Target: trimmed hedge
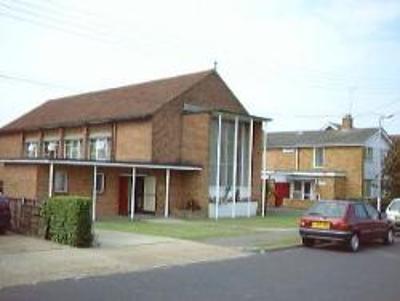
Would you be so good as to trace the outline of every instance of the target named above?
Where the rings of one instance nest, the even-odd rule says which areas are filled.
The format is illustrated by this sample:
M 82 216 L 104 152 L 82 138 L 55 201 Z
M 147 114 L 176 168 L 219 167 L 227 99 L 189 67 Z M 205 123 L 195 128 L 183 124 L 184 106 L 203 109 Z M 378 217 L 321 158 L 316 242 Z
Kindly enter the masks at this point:
M 88 247 L 92 245 L 93 238 L 92 231 L 92 226 L 91 211 L 92 203 L 90 199 L 88 198 L 76 196 L 61 196 L 59 197 L 54 197 L 49 199 L 43 204 L 41 212 L 45 225 L 45 238 L 63 244 L 79 247 Z

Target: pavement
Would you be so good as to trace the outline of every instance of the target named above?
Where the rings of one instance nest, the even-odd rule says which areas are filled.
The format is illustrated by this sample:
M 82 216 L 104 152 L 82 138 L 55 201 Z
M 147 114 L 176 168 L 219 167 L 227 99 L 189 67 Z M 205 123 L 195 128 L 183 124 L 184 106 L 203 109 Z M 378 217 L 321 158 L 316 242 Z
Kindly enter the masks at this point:
M 355 301 L 359 300 L 368 301 L 384 300 L 389 301 L 400 301 L 400 288 L 398 281 L 400 274 L 400 241 L 389 247 L 381 244 L 365 246 L 359 253 L 353 254 L 340 247 L 332 246 L 321 248 L 299 248 L 276 252 L 271 252 L 209 263 L 197 263 L 181 266 L 154 269 L 150 271 L 110 275 L 101 277 L 92 277 L 84 279 L 72 279 L 40 284 L 7 288 L 0 291 L 0 300 L 31 300 L 55 300 L 59 301 L 70 300 L 155 300 L 171 301 L 188 300 L 192 301 L 203 300 L 256 300 L 289 301 L 293 300 L 330 301 Z
M 182 240 L 112 231 L 96 230 L 96 248 L 80 249 L 66 246 L 36 238 L 12 234 L 0 236 L 0 289 L 11 286 L 31 284 L 36 284 L 40 282 L 64 279 L 80 279 L 85 277 L 147 270 L 166 266 L 183 265 L 196 262 L 214 261 L 245 256 L 247 255 L 237 250 Z

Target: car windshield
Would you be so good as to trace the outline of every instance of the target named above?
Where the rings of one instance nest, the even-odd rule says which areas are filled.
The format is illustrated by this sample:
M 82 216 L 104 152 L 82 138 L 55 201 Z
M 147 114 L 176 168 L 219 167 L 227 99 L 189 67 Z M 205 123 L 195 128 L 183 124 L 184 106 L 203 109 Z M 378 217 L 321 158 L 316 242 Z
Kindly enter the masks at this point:
M 400 211 L 400 200 L 396 201 L 394 201 L 390 206 L 390 210 L 395 211 Z
M 322 203 L 318 203 L 309 209 L 306 213 L 306 215 L 308 215 L 313 216 L 311 215 L 319 216 L 336 218 L 343 217 L 345 213 L 346 209 L 346 204 L 344 204 L 333 202 L 320 202 Z

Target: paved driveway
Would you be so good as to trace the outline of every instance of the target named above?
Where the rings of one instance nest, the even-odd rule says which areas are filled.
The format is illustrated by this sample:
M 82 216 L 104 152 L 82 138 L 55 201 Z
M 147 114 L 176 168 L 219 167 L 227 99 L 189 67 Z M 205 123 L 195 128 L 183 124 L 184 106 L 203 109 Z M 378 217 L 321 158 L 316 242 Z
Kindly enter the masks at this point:
M 230 249 L 175 239 L 109 231 L 96 231 L 97 240 L 97 247 L 88 249 L 79 249 L 61 245 L 40 239 L 13 234 L 0 236 L 0 289 L 4 287 L 70 278 L 80 278 L 92 276 L 151 269 L 157 267 L 177 265 L 205 261 L 215 261 L 223 259 L 245 256 L 243 253 Z

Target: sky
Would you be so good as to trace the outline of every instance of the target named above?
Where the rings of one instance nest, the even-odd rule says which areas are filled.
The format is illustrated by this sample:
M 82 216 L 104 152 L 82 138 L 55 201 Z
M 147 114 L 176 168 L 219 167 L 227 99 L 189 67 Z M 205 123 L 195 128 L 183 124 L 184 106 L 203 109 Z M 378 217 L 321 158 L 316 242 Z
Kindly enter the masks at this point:
M 390 134 L 400 133 L 400 1 L 370 0 L 314 1 L 286 0 L 267 1 L 263 0 L 231 0 L 197 1 L 191 0 L 147 1 L 119 0 L 110 1 L 92 0 L 0 0 L 0 127 L 49 99 L 187 73 L 212 69 L 216 60 L 218 72 L 251 114 L 273 118 L 268 127 L 269 131 L 304 130 L 321 129 L 328 121 L 339 122 L 344 114 L 352 113 L 356 127 L 377 127 L 380 116 L 394 115 L 389 119 L 385 119 L 382 124 Z

